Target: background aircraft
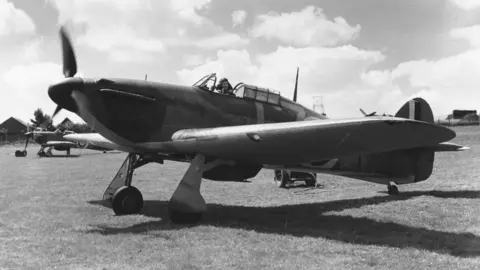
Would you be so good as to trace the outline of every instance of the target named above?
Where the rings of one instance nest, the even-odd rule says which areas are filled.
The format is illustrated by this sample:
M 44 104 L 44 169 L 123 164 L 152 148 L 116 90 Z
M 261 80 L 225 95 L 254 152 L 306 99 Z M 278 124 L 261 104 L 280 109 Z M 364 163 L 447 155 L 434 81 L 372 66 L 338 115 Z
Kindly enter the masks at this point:
M 262 168 L 336 174 L 387 185 L 390 194 L 399 193 L 396 184 L 408 184 L 426 180 L 431 175 L 435 152 L 464 150 L 462 146 L 446 142 L 455 137 L 455 132 L 445 127 L 433 124 L 433 114 L 427 102 L 419 98 L 409 101 L 397 112 L 396 117 L 375 116 L 347 119 L 330 119 L 282 96 L 278 92 L 239 82 L 234 88 L 234 96 L 215 93 L 216 74 L 207 75 L 192 86 L 186 86 L 140 80 L 105 78 L 94 79 L 74 77 L 77 71 L 76 59 L 68 36 L 63 27 L 60 31 L 63 54 L 63 72 L 66 79 L 49 87 L 48 94 L 57 105 L 53 117 L 63 108 L 75 113 L 107 139 L 116 144 L 129 154 L 102 197 L 111 201 L 113 210 L 117 215 L 139 213 L 143 206 L 143 197 L 140 191 L 132 185 L 132 176 L 135 169 L 151 162 L 161 163 L 165 160 L 184 161 L 191 163 L 169 202 L 170 219 L 174 222 L 198 222 L 206 210 L 206 203 L 200 192 L 201 178 L 220 181 L 254 178 Z
M 53 156 L 52 149 L 59 151 L 66 151 L 66 155 L 70 155 L 70 148 L 82 148 L 103 151 L 108 151 L 112 149 L 97 146 L 95 145 L 85 144 L 81 142 L 78 143 L 70 141 L 64 138 L 64 134 L 75 134 L 74 132 L 68 131 L 63 132 L 59 130 L 53 131 L 47 131 L 37 130 L 29 132 L 25 133 L 26 139 L 25 147 L 23 151 L 19 150 L 15 151 L 15 156 L 20 157 L 25 157 L 27 153 L 26 149 L 31 138 L 40 145 L 40 149 L 37 153 L 38 156 L 43 157 L 49 157 Z M 43 150 L 47 148 L 46 152 Z

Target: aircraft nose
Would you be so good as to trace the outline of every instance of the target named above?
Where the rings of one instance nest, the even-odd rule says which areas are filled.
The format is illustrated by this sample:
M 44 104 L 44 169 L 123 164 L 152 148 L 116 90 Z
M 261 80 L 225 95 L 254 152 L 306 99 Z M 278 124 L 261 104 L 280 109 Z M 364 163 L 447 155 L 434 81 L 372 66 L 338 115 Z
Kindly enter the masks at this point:
M 77 106 L 72 96 L 71 95 L 73 91 L 83 91 L 84 87 L 84 81 L 80 78 L 74 77 L 72 78 L 68 78 L 61 82 L 51 85 L 48 90 L 48 94 L 52 101 L 53 101 L 59 106 L 73 112 L 77 111 Z

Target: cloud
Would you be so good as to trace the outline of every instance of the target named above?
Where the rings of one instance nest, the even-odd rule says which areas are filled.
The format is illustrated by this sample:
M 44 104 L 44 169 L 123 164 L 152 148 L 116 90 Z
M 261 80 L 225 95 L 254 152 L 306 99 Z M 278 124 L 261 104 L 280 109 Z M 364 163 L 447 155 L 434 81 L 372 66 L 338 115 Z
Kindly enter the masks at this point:
M 480 1 L 476 0 L 450 0 L 450 2 L 461 8 L 465 10 L 471 10 L 480 7 Z
M 347 43 L 357 37 L 361 29 L 360 25 L 350 26 L 344 18 L 340 17 L 336 17 L 333 21 L 328 19 L 320 8 L 309 6 L 297 12 L 277 14 L 279 13 L 272 13 L 258 16 L 255 24 L 249 32 L 251 36 L 256 38 L 263 37 L 269 39 L 277 39 L 289 45 L 302 46 L 334 46 Z
M 187 67 L 197 66 L 206 62 L 210 61 L 210 59 L 200 54 L 187 54 L 183 56 L 183 58 L 184 62 Z
M 237 27 L 238 26 L 243 25 L 243 24 L 245 20 L 247 15 L 246 11 L 242 10 L 237 10 L 232 13 L 232 19 L 233 27 Z
M 373 64 L 383 61 L 385 56 L 381 52 L 362 50 L 350 45 L 335 48 L 326 48 L 312 47 L 302 48 L 280 47 L 274 52 L 252 56 L 245 50 L 220 50 L 214 60 L 192 68 L 186 68 L 178 71 L 177 75 L 182 82 L 192 83 L 199 79 L 206 74 L 216 72 L 218 77 L 227 77 L 233 85 L 242 82 L 280 91 L 284 97 L 292 97 L 295 78 L 296 67 L 300 66 L 299 85 L 299 102 L 311 108 L 313 101 L 312 96 L 322 95 L 326 97 L 325 102 L 330 102 L 330 113 L 337 117 L 359 114 L 356 106 L 343 106 L 353 93 L 355 97 L 351 99 L 351 103 L 357 103 L 370 90 L 369 100 L 377 100 L 381 89 L 368 86 L 361 78 L 361 74 L 367 71 Z M 337 105 L 332 105 L 334 101 Z
M 42 108 L 46 114 L 52 114 L 56 106 L 49 97 L 47 90 L 49 85 L 60 81 L 64 79 L 62 72 L 62 67 L 58 64 L 50 62 L 31 62 L 33 63 L 22 65 L 16 65 L 11 68 L 0 77 L 0 83 L 9 91 L 0 91 L 0 106 L 3 112 L 9 115 L 0 115 L 0 118 L 6 118 L 12 115 L 24 120 L 27 120 L 32 117 L 34 108 Z M 82 122 L 79 117 L 69 112 L 62 112 L 55 120 L 61 121 L 66 115 L 74 121 Z M 78 76 L 82 76 L 81 71 Z
M 172 8 L 183 20 L 190 21 L 196 24 L 201 24 L 205 22 L 205 18 L 198 15 L 197 10 L 203 8 L 210 3 L 210 0 L 173 0 L 169 2 Z
M 59 11 L 59 22 L 71 21 L 81 35 L 77 39 L 78 43 L 109 53 L 111 61 L 130 62 L 140 62 L 149 61 L 159 54 L 165 53 L 169 47 L 178 46 L 189 48 L 194 47 L 202 49 L 217 49 L 231 46 L 236 47 L 244 45 L 249 42 L 235 34 L 226 32 L 223 28 L 212 23 L 209 19 L 198 14 L 198 11 L 208 6 L 209 0 L 194 1 L 188 0 L 155 1 L 125 0 L 119 1 L 115 0 L 49 0 Z
M 43 53 L 41 48 L 44 43 L 43 37 L 38 39 L 35 39 L 28 42 L 23 46 L 22 47 L 22 60 L 30 62 L 31 61 L 38 61 L 42 54 Z
M 4 0 L 0 0 L 0 38 L 5 37 L 9 35 L 16 34 L 33 34 L 35 31 L 35 25 L 33 21 L 23 10 L 15 8 L 13 4 Z
M 464 39 L 468 41 L 472 47 L 480 48 L 480 25 L 475 25 L 471 26 L 462 28 L 456 28 L 450 31 L 450 36 L 455 39 Z
M 371 68 L 386 58 L 381 52 L 363 50 L 350 45 L 333 48 L 309 47 L 304 48 L 280 47 L 274 52 L 252 56 L 247 50 L 220 50 L 215 59 L 192 68 L 186 68 L 178 71 L 177 76 L 184 82 L 194 82 L 206 74 L 216 72 L 218 77 L 227 77 L 233 85 L 240 82 L 279 90 L 283 96 L 290 98 L 293 93 L 296 66 L 300 66 L 299 87 L 299 102 L 308 107 L 313 106 L 313 96 L 322 95 L 328 117 L 337 118 L 361 116 L 357 108 L 362 108 L 366 111 L 395 114 L 400 107 L 411 98 L 418 97 L 426 98 L 436 116 L 445 116 L 455 109 L 480 109 L 480 77 L 477 73 L 480 69 L 480 48 L 474 48 L 459 54 L 435 60 L 421 60 L 404 62 L 394 68 L 386 70 L 375 70 Z
M 450 113 L 454 109 L 473 109 L 480 110 L 480 78 L 479 74 L 480 66 L 480 47 L 475 47 L 467 51 L 454 55 L 436 60 L 420 60 L 404 62 L 391 70 L 375 71 L 371 71 L 364 75 L 364 79 L 370 83 L 385 89 L 401 89 L 398 101 L 390 104 L 397 106 L 411 98 L 419 96 L 425 98 L 430 104 L 435 115 L 440 116 L 445 116 Z M 459 35 L 463 35 L 464 31 L 458 31 L 454 36 Z

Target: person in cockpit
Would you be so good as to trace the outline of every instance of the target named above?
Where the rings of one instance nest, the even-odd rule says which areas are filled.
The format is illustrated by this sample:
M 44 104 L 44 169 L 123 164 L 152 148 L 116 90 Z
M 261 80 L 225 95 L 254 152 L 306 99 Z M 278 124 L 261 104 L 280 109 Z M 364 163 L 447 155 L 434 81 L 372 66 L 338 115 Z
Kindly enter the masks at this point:
M 219 90 L 220 93 L 228 95 L 234 95 L 233 90 L 234 90 L 230 83 L 229 82 L 226 78 L 222 78 L 217 85 L 216 89 Z

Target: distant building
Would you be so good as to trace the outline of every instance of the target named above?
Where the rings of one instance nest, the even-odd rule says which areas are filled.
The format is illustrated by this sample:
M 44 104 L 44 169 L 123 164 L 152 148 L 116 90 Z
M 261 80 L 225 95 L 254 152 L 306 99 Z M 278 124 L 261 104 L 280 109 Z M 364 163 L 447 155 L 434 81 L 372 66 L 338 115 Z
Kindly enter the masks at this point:
M 480 125 L 480 118 L 476 110 L 454 110 L 452 114 L 448 115 L 446 119 L 444 120 L 440 120 L 439 119 L 438 124 L 449 126 L 459 126 L 476 125 Z
M 57 125 L 58 126 L 60 126 L 65 127 L 74 125 L 74 124 L 67 116 L 62 122 Z
M 0 125 L 0 144 L 2 144 L 6 142 L 11 142 L 25 139 L 25 134 L 28 130 L 27 124 L 21 120 L 13 117 L 10 117 L 2 123 Z

